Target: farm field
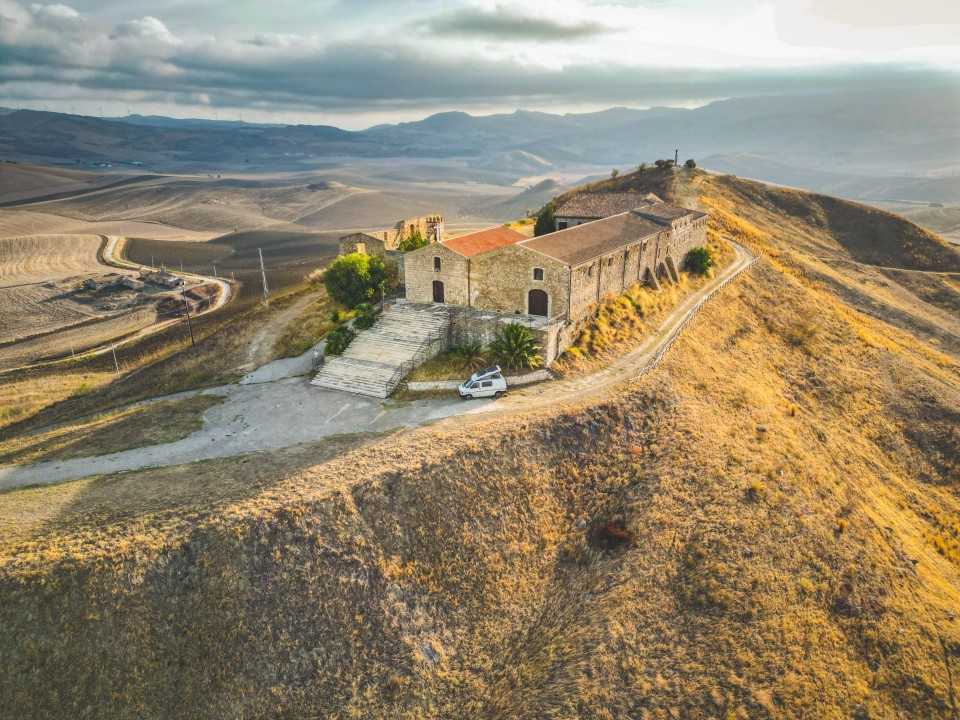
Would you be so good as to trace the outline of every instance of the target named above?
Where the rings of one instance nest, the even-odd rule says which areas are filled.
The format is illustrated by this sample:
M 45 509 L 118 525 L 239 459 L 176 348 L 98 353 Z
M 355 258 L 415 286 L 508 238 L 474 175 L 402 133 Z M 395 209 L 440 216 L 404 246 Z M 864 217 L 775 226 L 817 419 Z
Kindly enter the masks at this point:
M 91 305 L 75 301 L 71 294 L 76 284 L 82 277 L 103 272 L 105 267 L 96 260 L 102 239 L 93 235 L 51 235 L 0 239 L 0 305 L 3 309 L 0 319 L 0 342 L 6 342 L 72 325 L 95 317 L 101 313 Z
M 0 208 L 0 238 L 33 235 L 69 234 L 128 235 L 156 237 L 171 240 L 184 240 L 203 241 L 218 236 L 217 232 L 193 230 L 173 227 L 154 222 L 132 221 L 89 222 L 44 212 L 14 208 Z M 40 204 L 34 207 L 43 208 L 46 204 Z
M 0 370 L 23 366 L 51 358 L 57 358 L 95 348 L 148 327 L 156 322 L 156 313 L 153 308 L 139 308 L 117 315 L 82 323 L 74 327 L 58 325 L 51 321 L 50 329 L 56 331 L 34 337 L 26 337 L 22 341 L 0 346 Z M 7 299 L 0 295 L 0 304 Z
M 30 283 L 38 283 L 57 280 L 71 276 L 104 271 L 104 267 L 97 259 L 97 254 L 103 239 L 94 235 L 48 235 L 40 236 L 7 238 L 0 240 L 0 289 Z
M 344 186 L 324 184 L 302 185 L 278 185 L 258 181 L 220 180 L 212 182 L 176 181 L 160 185 L 128 186 L 86 196 L 47 203 L 45 209 L 49 212 L 89 222 L 127 220 L 155 222 L 175 227 L 224 233 L 238 229 L 245 230 L 292 222 L 341 200 L 356 191 Z
M 258 248 L 262 249 L 269 287 L 272 293 L 284 291 L 300 284 L 310 272 L 330 262 L 338 253 L 338 240 L 343 232 L 309 232 L 302 230 L 284 231 L 266 229 L 227 234 L 208 242 L 175 242 L 153 239 L 129 238 L 124 249 L 126 259 L 136 263 L 148 263 L 151 259 L 172 269 L 179 269 L 181 260 L 185 271 L 211 273 L 215 262 L 219 276 L 226 277 L 232 274 L 245 286 L 240 289 L 240 301 L 258 300 L 261 286 Z
M 0 165 L 0 203 L 27 199 L 56 193 L 88 190 L 120 180 L 122 176 L 118 174 L 103 174 L 70 169 L 41 167 L 3 161 Z

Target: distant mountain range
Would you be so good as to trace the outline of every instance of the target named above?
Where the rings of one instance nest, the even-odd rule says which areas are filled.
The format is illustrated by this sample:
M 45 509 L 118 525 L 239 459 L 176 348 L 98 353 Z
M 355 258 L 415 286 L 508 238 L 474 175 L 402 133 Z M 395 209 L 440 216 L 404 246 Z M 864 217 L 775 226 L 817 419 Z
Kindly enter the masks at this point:
M 610 167 L 630 168 L 680 151 L 680 160 L 714 158 L 724 171 L 749 174 L 766 169 L 783 178 L 802 178 L 805 188 L 880 175 L 954 179 L 960 172 L 960 94 L 957 87 L 940 85 L 852 92 L 810 92 L 723 100 L 695 109 L 657 108 L 642 110 L 615 108 L 594 113 L 561 115 L 527 111 L 478 117 L 459 112 L 439 113 L 420 121 L 373 127 L 363 131 L 348 131 L 329 126 L 281 125 L 137 116 L 104 119 L 27 110 L 0 113 L 0 157 L 38 164 L 84 166 L 93 164 L 135 162 L 159 171 L 208 172 L 247 170 L 291 171 L 316 169 L 326 162 L 341 162 L 343 158 L 376 158 L 463 159 L 467 166 L 498 175 L 508 184 L 525 177 L 544 178 L 554 173 L 580 170 L 585 175 Z

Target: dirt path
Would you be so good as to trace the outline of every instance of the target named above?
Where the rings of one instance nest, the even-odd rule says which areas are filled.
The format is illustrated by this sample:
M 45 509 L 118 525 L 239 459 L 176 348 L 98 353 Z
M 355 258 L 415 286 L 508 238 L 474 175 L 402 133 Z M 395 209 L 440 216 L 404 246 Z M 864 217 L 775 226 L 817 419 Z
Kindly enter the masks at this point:
M 246 371 L 266 365 L 272 360 L 272 349 L 275 342 L 286 327 L 307 307 L 321 296 L 320 291 L 309 294 L 298 300 L 294 304 L 278 313 L 264 324 L 264 325 L 253 337 L 245 355 L 240 369 Z
M 463 402 L 456 398 L 405 403 L 385 401 L 312 387 L 304 377 L 284 377 L 273 382 L 241 383 L 205 391 L 227 397 L 225 402 L 206 411 L 204 428 L 183 439 L 169 444 L 139 448 L 110 455 L 28 465 L 0 468 L 0 490 L 23 485 L 68 481 L 92 476 L 279 449 L 324 437 L 360 432 L 379 432 L 439 422 L 472 422 L 565 404 L 578 403 L 599 396 L 615 386 L 636 381 L 641 372 L 657 362 L 687 322 L 695 316 L 701 305 L 752 264 L 754 258 L 747 249 L 735 244 L 736 260 L 673 310 L 658 329 L 638 347 L 598 371 L 585 376 L 514 390 L 499 401 L 487 400 Z M 258 373 L 287 360 L 280 360 L 258 369 Z M 293 306 L 283 312 L 295 315 Z

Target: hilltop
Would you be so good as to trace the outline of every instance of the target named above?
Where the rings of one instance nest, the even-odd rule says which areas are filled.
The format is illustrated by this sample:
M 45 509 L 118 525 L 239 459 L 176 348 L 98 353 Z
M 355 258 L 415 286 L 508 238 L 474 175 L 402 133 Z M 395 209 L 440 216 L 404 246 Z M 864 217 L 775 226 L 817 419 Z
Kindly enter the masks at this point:
M 846 201 L 727 176 L 675 169 L 620 176 L 587 189 L 648 192 L 711 211 L 711 233 L 747 244 L 765 257 L 706 306 L 653 375 L 591 400 L 518 415 L 458 419 L 401 434 L 299 446 L 286 451 L 5 492 L 0 497 L 0 717 L 94 716 L 213 717 L 543 718 L 957 718 L 960 697 L 960 498 L 960 328 L 960 254 L 941 239 L 897 216 Z

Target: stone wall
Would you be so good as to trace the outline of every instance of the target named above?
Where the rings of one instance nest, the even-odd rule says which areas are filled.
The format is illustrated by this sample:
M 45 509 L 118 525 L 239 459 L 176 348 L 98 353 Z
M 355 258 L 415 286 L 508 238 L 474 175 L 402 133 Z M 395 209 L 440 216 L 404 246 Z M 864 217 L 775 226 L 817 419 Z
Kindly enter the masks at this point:
M 393 229 L 374 232 L 370 234 L 383 242 L 386 250 L 397 250 L 401 241 L 419 234 L 432 243 L 443 238 L 443 217 L 439 215 L 430 215 L 404 219 L 398 222 Z
M 477 255 L 472 260 L 470 270 L 471 306 L 478 309 L 491 310 L 508 313 L 529 313 L 529 291 L 536 289 L 546 291 L 548 299 L 547 318 L 566 314 L 568 285 L 567 267 L 561 262 L 519 245 L 509 245 Z M 543 270 L 543 280 L 534 280 L 534 269 Z
M 434 243 L 423 248 L 408 252 L 403 256 L 406 299 L 412 302 L 433 303 L 433 282 L 438 281 L 443 283 L 445 304 L 467 306 L 468 259 L 443 245 Z M 435 271 L 435 260 L 440 257 L 440 271 Z
M 386 256 L 385 246 L 383 240 L 368 234 L 362 233 L 356 233 L 339 238 L 339 256 L 356 253 L 379 257 L 382 261 Z
M 571 268 L 570 289 L 571 301 L 569 319 L 575 321 L 591 314 L 596 305 L 610 294 L 621 294 L 634 284 L 644 284 L 647 269 L 652 271 L 656 267 L 655 260 L 658 253 L 659 245 L 663 245 L 661 253 L 667 253 L 664 238 L 669 235 L 669 230 L 657 235 L 639 238 L 635 242 L 583 264 Z

